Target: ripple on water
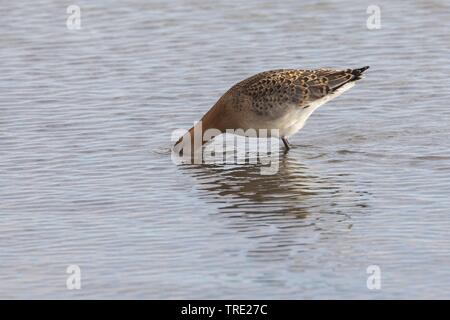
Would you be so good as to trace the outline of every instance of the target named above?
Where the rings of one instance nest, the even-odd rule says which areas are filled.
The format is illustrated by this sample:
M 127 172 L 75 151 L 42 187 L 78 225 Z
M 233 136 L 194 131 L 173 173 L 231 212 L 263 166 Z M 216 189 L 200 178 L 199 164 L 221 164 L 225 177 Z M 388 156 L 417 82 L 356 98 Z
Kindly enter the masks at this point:
M 77 1 L 82 10 L 82 30 L 70 32 L 65 26 L 65 6 L 58 2 L 43 0 L 36 6 L 24 1 L 3 2 L 1 49 L 0 103 L 0 298 L 431 298 L 448 298 L 449 259 L 450 166 L 448 63 L 450 15 L 447 1 L 378 2 L 382 10 L 382 29 L 368 31 L 366 7 L 355 1 L 257 1 L 210 3 L 193 1 Z M 370 65 L 366 78 L 346 94 L 316 111 L 301 132 L 290 139 L 294 147 L 285 155 L 280 147 L 279 169 L 275 175 L 261 175 L 261 163 L 214 165 L 174 165 L 170 152 L 172 130 L 189 128 L 234 83 L 263 70 L 291 67 L 355 67 Z M 79 293 L 64 289 L 68 264 L 79 264 L 83 273 L 83 289 Z M 374 264 L 381 266 L 384 288 L 377 293 L 366 289 L 366 266 Z M 253 163 L 257 156 L 251 152 L 243 155 Z M 234 150 L 224 149 L 226 158 L 234 156 Z

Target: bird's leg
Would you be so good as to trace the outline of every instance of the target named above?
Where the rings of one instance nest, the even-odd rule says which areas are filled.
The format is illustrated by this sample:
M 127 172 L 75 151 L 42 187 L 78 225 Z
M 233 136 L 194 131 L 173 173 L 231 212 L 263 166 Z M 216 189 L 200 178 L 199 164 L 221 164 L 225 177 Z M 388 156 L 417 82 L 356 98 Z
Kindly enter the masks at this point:
M 282 137 L 281 139 L 283 142 L 287 151 L 288 150 L 291 148 L 289 143 L 286 137 Z

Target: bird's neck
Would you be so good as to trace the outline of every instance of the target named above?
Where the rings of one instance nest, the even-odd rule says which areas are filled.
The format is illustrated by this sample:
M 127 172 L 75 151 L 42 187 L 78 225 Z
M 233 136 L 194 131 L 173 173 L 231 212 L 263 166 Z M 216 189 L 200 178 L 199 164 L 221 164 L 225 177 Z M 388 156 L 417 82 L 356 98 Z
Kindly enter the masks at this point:
M 196 150 L 218 135 L 225 132 L 227 128 L 227 118 L 225 114 L 225 109 L 220 99 L 201 119 L 201 120 L 194 125 L 188 132 L 190 136 L 185 135 L 182 139 L 184 144 L 191 142 L 191 150 Z

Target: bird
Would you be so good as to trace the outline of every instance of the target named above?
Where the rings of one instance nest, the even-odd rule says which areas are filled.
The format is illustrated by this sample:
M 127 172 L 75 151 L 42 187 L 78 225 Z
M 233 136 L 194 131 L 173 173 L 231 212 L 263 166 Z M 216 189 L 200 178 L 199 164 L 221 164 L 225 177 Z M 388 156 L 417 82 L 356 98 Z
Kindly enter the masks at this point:
M 360 68 L 350 69 L 333 69 L 329 68 L 313 69 L 281 69 L 265 71 L 254 75 L 233 85 L 228 91 L 224 93 L 206 114 L 184 135 L 178 139 L 174 146 L 179 151 L 185 149 L 188 143 L 192 153 L 214 138 L 214 136 L 201 136 L 200 143 L 195 143 L 194 132 L 198 131 L 203 134 L 209 129 L 215 129 L 218 134 L 224 133 L 230 129 L 240 129 L 244 132 L 250 129 L 258 131 L 262 129 L 271 130 L 276 129 L 274 136 L 280 138 L 288 151 L 291 147 L 288 138 L 303 128 L 307 120 L 316 109 L 327 102 L 337 97 L 354 86 L 357 81 L 361 79 L 363 74 L 370 66 Z

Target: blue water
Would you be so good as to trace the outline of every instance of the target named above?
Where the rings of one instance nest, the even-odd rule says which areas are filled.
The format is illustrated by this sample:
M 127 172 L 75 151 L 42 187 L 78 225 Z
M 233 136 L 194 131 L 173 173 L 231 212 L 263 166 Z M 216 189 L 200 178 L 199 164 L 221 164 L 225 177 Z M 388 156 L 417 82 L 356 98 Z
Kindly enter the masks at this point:
M 67 30 L 67 3 L 43 0 L 1 2 L 0 76 L 0 298 L 146 298 L 265 298 L 269 299 L 352 298 L 450 298 L 450 198 L 450 91 L 448 87 L 450 36 L 450 6 L 448 1 L 378 1 L 381 11 L 381 29 L 369 30 L 366 26 L 368 1 L 232 1 L 208 3 L 201 1 L 76 1 L 81 9 L 81 30 Z M 302 131 L 290 139 L 294 146 L 286 155 L 280 150 L 279 173 L 261 176 L 259 165 L 174 165 L 168 151 L 172 130 L 189 127 L 233 84 L 257 72 L 277 68 L 358 67 L 370 65 L 366 78 L 345 94 L 315 111 Z M 81 290 L 66 289 L 66 267 L 75 264 L 81 268 Z M 370 264 L 381 268 L 381 289 L 369 290 L 366 284 Z

